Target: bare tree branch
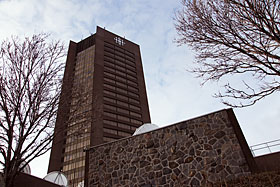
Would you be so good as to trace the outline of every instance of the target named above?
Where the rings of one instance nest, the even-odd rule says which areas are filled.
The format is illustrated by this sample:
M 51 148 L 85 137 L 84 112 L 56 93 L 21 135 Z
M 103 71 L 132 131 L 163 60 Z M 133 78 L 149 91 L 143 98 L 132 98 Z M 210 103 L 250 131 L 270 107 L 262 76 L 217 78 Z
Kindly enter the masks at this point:
M 64 47 L 60 41 L 48 41 L 49 35 L 45 34 L 34 35 L 30 38 L 26 37 L 23 41 L 16 37 L 12 37 L 11 41 L 4 41 L 1 46 L 0 53 L 0 150 L 1 160 L 0 164 L 3 168 L 5 185 L 8 187 L 13 186 L 14 178 L 21 169 L 35 158 L 47 152 L 50 148 L 53 137 L 53 132 L 61 87 L 61 77 L 64 64 L 63 62 L 65 54 Z
M 225 90 L 215 96 L 223 99 L 232 98 L 239 100 L 243 100 L 238 105 L 225 100 L 222 100 L 224 104 L 235 107 L 239 107 L 250 106 L 265 97 L 279 90 L 280 84 L 279 78 L 280 74 L 280 2 L 277 0 L 264 0 L 260 1 L 250 0 L 182 0 L 183 8 L 177 12 L 175 19 L 175 25 L 178 35 L 176 42 L 181 45 L 186 44 L 196 51 L 196 67 L 190 70 L 192 72 L 203 79 L 204 83 L 210 80 L 218 81 L 228 75 L 243 74 L 253 77 L 257 84 L 246 81 L 245 86 L 245 90 L 234 88 L 229 85 L 225 85 Z

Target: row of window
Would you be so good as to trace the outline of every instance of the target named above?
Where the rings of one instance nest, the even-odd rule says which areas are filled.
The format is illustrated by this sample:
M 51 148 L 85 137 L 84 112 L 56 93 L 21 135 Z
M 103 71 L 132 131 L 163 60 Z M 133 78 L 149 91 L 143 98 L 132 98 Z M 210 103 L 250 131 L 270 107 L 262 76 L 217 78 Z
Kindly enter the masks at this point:
M 135 59 L 134 55 L 131 55 L 131 53 L 129 54 L 130 53 L 125 53 L 125 51 L 123 50 L 115 50 L 109 47 L 105 47 L 104 50 L 104 51 L 108 53 L 117 55 L 121 57 L 125 57 L 127 59 L 131 61 L 134 61 Z
M 106 97 L 102 98 L 105 100 L 103 101 L 108 101 L 108 102 L 116 104 L 127 108 L 130 106 L 128 103 L 117 100 L 112 98 Z M 130 98 L 128 99 L 129 103 L 131 103 L 139 105 L 141 103 L 137 100 L 132 98 Z
M 108 137 L 103 137 L 103 141 L 105 142 L 109 142 L 117 140 L 116 138 Z
M 75 141 L 75 143 L 79 142 L 84 141 L 90 136 L 90 128 L 87 128 L 89 129 L 82 131 L 84 132 L 78 133 L 76 133 L 72 134 L 67 132 L 67 137 L 66 144 L 74 143 Z
M 124 64 L 132 66 L 135 66 L 135 62 L 134 59 L 132 59 L 126 56 L 120 56 L 116 54 L 108 52 L 105 51 L 104 53 L 104 57 L 107 57 L 112 59 L 110 60 L 115 60 L 115 61 L 117 60 L 124 63 Z
M 134 75 L 136 72 L 136 67 L 134 65 L 127 63 L 111 58 L 107 56 L 104 56 L 104 64 L 115 67 L 120 70 L 129 72 L 130 73 Z
M 67 136 L 72 137 L 73 137 L 73 140 L 77 140 L 76 141 L 82 138 L 89 136 L 89 133 L 86 132 L 89 132 L 90 129 L 89 128 L 87 129 L 83 129 L 75 130 L 71 129 L 67 130 Z
M 66 161 L 65 156 L 64 158 L 64 162 L 62 163 L 66 166 L 67 165 L 69 165 L 73 163 L 77 163 L 77 162 L 85 160 L 85 155 L 84 157 L 80 157 L 70 160 Z M 83 151 L 78 151 L 81 152 Z
M 68 131 L 77 132 L 77 133 L 79 132 L 81 133 L 87 131 L 90 127 L 90 117 L 89 119 L 85 118 L 83 118 L 79 120 L 75 121 L 74 119 L 73 122 L 70 123 L 67 129 Z
M 103 91 L 105 95 L 109 95 L 113 97 L 115 97 L 122 100 L 128 101 L 130 97 L 126 96 L 125 95 L 128 95 L 125 93 L 121 92 L 119 93 L 126 94 L 124 95 L 123 95 L 115 93 L 115 90 L 114 92 L 107 90 L 104 89 Z M 129 95 L 134 97 L 138 97 L 138 95 L 137 94 L 129 93 Z
M 117 92 L 121 93 L 122 94 L 128 95 L 136 98 L 139 98 L 139 95 L 135 93 L 130 91 L 131 90 L 127 90 L 120 88 L 119 88 L 109 84 L 104 84 L 104 87 L 109 89 L 114 90 Z
M 118 51 L 125 54 L 126 55 L 131 56 L 129 57 L 134 58 L 134 53 L 133 53 L 122 48 L 118 46 L 105 41 L 104 44 L 105 48 L 104 46 L 104 49 L 111 50 Z
M 114 74 L 122 76 L 132 80 L 136 82 L 137 82 L 137 80 L 136 76 L 133 76 L 129 74 L 123 72 L 115 69 L 115 68 L 110 67 L 106 65 L 104 67 L 105 72 L 107 70 L 108 71 L 109 69 L 109 71 L 114 73 Z
M 113 81 L 117 84 L 117 83 L 121 83 L 122 82 L 128 85 L 129 85 L 133 86 L 137 88 L 137 84 L 138 86 L 137 82 L 133 81 L 127 79 L 111 73 L 104 71 L 104 77 L 112 80 Z
M 115 64 L 117 66 L 121 66 L 127 68 L 125 69 L 129 69 L 133 71 L 136 71 L 136 67 L 134 62 L 128 60 L 124 60 L 120 58 L 115 58 L 114 55 L 107 53 L 105 53 L 104 60 L 104 61 L 109 63 L 110 64 L 114 65 Z
M 64 166 L 63 165 L 63 170 L 66 171 L 72 170 L 80 167 L 84 167 L 85 165 L 85 160 L 79 160 L 81 161 L 70 163 L 72 164 L 68 164 Z M 77 176 L 76 178 L 78 178 Z
M 135 131 L 136 129 L 136 127 L 122 123 L 114 121 L 104 119 L 103 122 L 103 123 L 108 125 L 117 127 L 128 130 Z
M 122 83 L 112 79 L 104 77 L 104 81 L 105 81 L 109 82 L 118 86 L 125 87 L 125 89 L 132 90 L 130 91 L 138 92 L 138 89 L 132 86 L 130 86 L 126 84 Z
M 105 110 L 104 115 L 104 116 L 112 118 L 119 120 L 126 121 L 124 122 L 132 123 L 138 125 L 142 125 L 142 122 L 138 120 L 129 118 L 129 117 L 124 116 L 117 114 L 112 113 L 110 112 L 106 112 Z
M 83 147 L 82 145 L 86 144 L 84 143 L 89 144 L 90 134 L 91 133 L 82 133 L 84 134 L 82 137 L 78 137 L 78 138 L 74 136 L 68 136 L 67 139 L 65 146 L 77 146 L 77 148 Z M 87 136 L 84 135 L 86 134 Z
M 136 113 L 122 108 L 118 108 L 118 107 L 106 104 L 105 103 L 104 108 L 107 109 L 114 111 L 119 112 L 129 115 L 132 115 L 130 116 L 141 118 L 141 114 Z
M 132 76 L 136 76 L 136 72 L 129 69 L 125 67 L 117 65 L 116 63 L 116 65 L 110 62 L 104 61 L 105 66 L 108 66 L 117 70 L 118 70 L 128 73 L 126 74 L 131 74 Z
M 77 168 L 84 167 L 85 165 L 85 159 L 83 160 L 79 160 L 81 161 L 70 163 L 72 164 L 67 164 L 63 166 L 63 171 L 76 170 L 76 171 L 79 169 Z M 72 179 L 76 178 L 80 178 L 82 176 L 79 176 L 78 172 L 77 172 L 75 177 L 74 174 Z M 70 179 L 71 181 L 71 176 Z
M 130 136 L 133 134 L 125 132 L 116 130 L 114 129 L 103 128 L 103 130 L 106 134 L 107 133 L 120 136 L 125 137 Z
M 84 179 L 84 166 L 78 168 L 74 168 L 71 170 L 64 171 L 63 169 L 63 171 L 66 175 L 69 181 L 69 186 L 76 186 L 74 187 L 78 186 L 79 182 L 83 181 Z
M 69 144 L 65 146 L 65 151 L 66 153 L 69 152 L 79 149 L 83 148 L 89 145 L 90 145 L 90 141 L 88 138 L 88 140 L 81 142 L 77 143 L 79 142 L 77 142 L 73 144 Z
M 70 161 L 76 159 L 83 157 L 85 157 L 85 152 L 81 151 L 77 151 L 79 152 L 69 154 L 65 153 L 64 156 L 64 162 Z

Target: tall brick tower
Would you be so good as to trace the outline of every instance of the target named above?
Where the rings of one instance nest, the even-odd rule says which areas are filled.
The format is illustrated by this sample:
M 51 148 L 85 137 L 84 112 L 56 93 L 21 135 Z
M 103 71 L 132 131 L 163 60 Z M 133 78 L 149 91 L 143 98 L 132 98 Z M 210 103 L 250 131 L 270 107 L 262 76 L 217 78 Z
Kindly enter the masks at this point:
M 54 171 L 63 171 L 67 176 L 70 181 L 70 186 L 76 186 L 84 179 L 85 161 L 85 154 L 82 150 L 87 147 L 104 143 L 132 135 L 136 128 L 140 126 L 144 123 L 150 122 L 150 117 L 147 98 L 139 45 L 99 27 L 97 27 L 96 33 L 77 43 L 70 41 L 63 81 L 61 97 L 57 117 L 55 131 L 55 135 L 52 146 L 49 167 L 49 172 Z

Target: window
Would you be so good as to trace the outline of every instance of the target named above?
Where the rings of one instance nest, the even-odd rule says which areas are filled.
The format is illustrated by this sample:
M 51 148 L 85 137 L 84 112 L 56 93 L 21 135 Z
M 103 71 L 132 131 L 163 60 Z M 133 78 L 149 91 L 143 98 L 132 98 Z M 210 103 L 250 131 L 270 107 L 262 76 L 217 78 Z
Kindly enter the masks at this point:
M 139 98 L 138 94 L 132 93 L 133 92 L 128 92 L 128 95 Z
M 136 81 L 137 80 L 135 76 L 127 75 L 127 78 L 129 78 Z
M 139 101 L 135 99 L 129 98 L 129 102 L 136 104 L 140 104 L 140 102 Z
M 105 95 L 106 94 L 107 94 L 114 97 L 116 96 L 116 94 L 110 91 L 105 90 L 103 91 Z
M 126 64 L 126 68 L 132 70 L 132 71 L 136 71 L 136 68 L 131 64 Z
M 133 58 L 134 58 L 134 53 L 133 53 L 129 51 L 125 50 L 125 54 Z
M 143 123 L 141 121 L 133 119 L 131 119 L 131 123 L 137 124 L 138 125 L 142 125 Z
M 127 84 L 128 83 L 136 87 L 137 87 L 137 83 L 133 82 L 134 81 L 127 80 Z
M 110 48 L 114 49 L 114 45 L 105 41 L 104 40 L 104 45 L 106 48 Z
M 111 110 L 116 111 L 116 107 L 114 106 L 109 105 L 105 104 L 104 106 L 106 109 L 110 109 Z
M 114 49 L 110 48 L 110 45 L 109 47 L 106 43 L 105 46 L 104 51 L 108 52 L 109 53 L 114 53 Z M 106 47 L 106 45 L 107 45 L 107 46 Z
M 112 118 L 116 118 L 117 116 L 117 115 L 112 113 L 106 112 L 104 112 L 104 115 Z
M 134 91 L 134 92 L 138 92 L 138 89 L 131 86 L 128 86 L 128 89 Z
M 103 123 L 114 126 L 117 126 L 117 122 L 108 120 L 103 120 Z
M 132 71 L 128 69 L 127 70 L 126 69 L 127 73 L 132 74 L 134 76 L 136 76 L 136 72 Z
M 118 105 L 128 107 L 128 104 L 124 102 L 120 101 L 117 101 L 117 103 Z
M 118 123 L 118 127 L 125 129 L 130 130 L 130 126 L 122 123 Z
M 125 58 L 121 56 L 116 55 L 115 58 L 116 59 L 120 61 L 125 61 Z
M 140 107 L 135 106 L 133 105 L 129 105 L 130 108 L 134 110 L 140 111 Z
M 114 62 L 114 59 L 112 57 L 108 56 L 104 56 L 104 60 L 108 61 L 109 62 Z
M 130 115 L 136 117 L 141 118 L 141 115 L 137 113 L 133 112 L 130 112 Z
M 126 82 L 126 79 L 118 76 L 116 76 L 116 79 L 121 81 Z
M 115 90 L 115 86 L 110 85 L 108 84 L 104 84 L 104 87 L 114 90 Z
M 125 77 L 126 75 L 127 74 L 120 71 L 116 70 L 116 72 L 117 74 Z
M 134 58 L 128 55 L 125 55 L 125 58 L 128 60 L 132 62 L 134 62 Z
M 111 98 L 105 97 L 104 96 L 104 101 L 107 101 L 112 103 L 116 103 L 116 100 Z
M 119 50 L 115 50 L 115 54 L 116 54 L 122 57 L 125 56 L 125 55 L 123 50 L 117 49 Z M 120 51 L 121 51 L 121 52 L 120 53 Z
M 121 112 L 125 114 L 129 114 L 129 111 L 121 108 L 117 108 L 117 111 L 120 112 Z
M 120 120 L 126 121 L 129 122 L 131 120 L 129 118 L 124 116 L 119 115 L 116 117 Z
M 107 78 L 104 77 L 104 80 L 111 83 L 115 84 L 115 81 L 111 79 Z
M 134 68 L 135 70 L 135 66 L 134 62 L 127 59 L 126 62 L 126 64 Z
M 105 50 L 104 53 L 105 56 L 108 56 L 112 58 L 114 57 L 114 54 Z
M 103 137 L 103 141 L 108 142 L 113 141 L 117 140 L 116 139 L 109 137 Z
M 117 98 L 122 99 L 127 101 L 128 99 L 128 97 L 121 95 L 117 94 Z
M 118 131 L 118 135 L 125 137 L 127 136 L 131 136 L 131 134 L 126 132 Z
M 108 76 L 109 77 L 115 79 L 115 75 L 111 73 L 105 72 L 104 71 L 104 75 Z
M 103 128 L 103 131 L 107 133 L 117 135 L 117 130 L 109 129 L 107 128 Z
M 117 60 L 115 60 L 116 67 L 118 65 L 125 66 L 125 63 L 121 61 Z
M 123 67 L 116 65 L 116 69 L 118 70 L 125 71 L 127 70 Z
M 116 88 L 116 91 L 121 92 L 119 93 L 127 94 L 127 91 L 123 89 L 119 88 Z
M 107 66 L 104 66 L 104 69 L 107 70 L 114 72 L 115 72 L 115 69 L 111 67 Z
M 121 86 L 126 88 L 126 84 L 120 82 L 116 82 L 116 85 Z

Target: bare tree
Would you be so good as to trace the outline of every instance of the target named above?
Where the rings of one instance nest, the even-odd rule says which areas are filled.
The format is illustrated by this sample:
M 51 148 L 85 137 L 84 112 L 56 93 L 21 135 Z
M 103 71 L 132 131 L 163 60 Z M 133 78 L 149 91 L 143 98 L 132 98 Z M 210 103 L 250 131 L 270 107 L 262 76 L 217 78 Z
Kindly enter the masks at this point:
M 243 107 L 253 105 L 258 101 L 271 94 L 280 90 L 280 0 L 182 0 L 183 8 L 176 13 L 175 21 L 175 25 L 178 35 L 176 42 L 180 44 L 188 44 L 192 49 L 196 51 L 196 62 L 197 66 L 190 71 L 195 73 L 200 77 L 204 79 L 204 83 L 210 80 L 218 81 L 229 75 L 244 75 L 247 79 L 241 81 L 242 87 L 237 87 L 227 83 L 224 86 L 224 91 L 218 93 L 214 96 L 221 98 L 224 104 L 234 107 Z M 248 79 L 249 75 L 252 79 Z
M 6 187 L 13 186 L 13 182 L 17 174 L 31 161 L 35 158 L 47 152 L 50 148 L 53 137 L 53 132 L 60 93 L 62 72 L 64 64 L 62 61 L 65 54 L 63 45 L 58 41 L 48 41 L 48 34 L 38 34 L 31 37 L 26 37 L 22 42 L 18 37 L 14 37 L 10 40 L 7 40 L 2 43 L 0 51 L 0 156 L 0 163 L 3 169 L 4 180 Z

